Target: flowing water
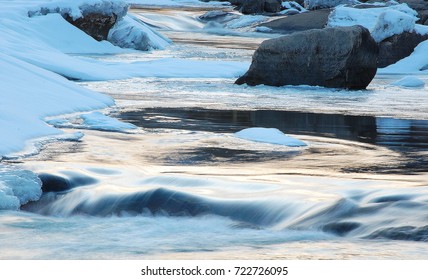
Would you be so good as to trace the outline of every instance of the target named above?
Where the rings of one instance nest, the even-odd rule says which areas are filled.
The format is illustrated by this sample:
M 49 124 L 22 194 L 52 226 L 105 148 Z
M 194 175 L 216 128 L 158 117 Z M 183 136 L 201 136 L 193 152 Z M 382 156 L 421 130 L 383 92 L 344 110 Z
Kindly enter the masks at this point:
M 366 91 L 349 91 L 311 87 L 250 87 L 233 85 L 234 79 L 189 79 L 134 78 L 126 80 L 99 82 L 81 82 L 81 85 L 114 96 L 118 105 L 109 111 L 109 115 L 138 126 L 136 130 L 121 132 L 92 130 L 72 125 L 64 130 L 69 133 L 83 132 L 85 136 L 81 140 L 49 142 L 35 155 L 4 160 L 3 165 L 34 171 L 42 179 L 44 193 L 40 201 L 28 203 L 19 211 L 0 211 L 0 258 L 8 259 L 264 259 L 428 259 L 428 89 L 407 89 L 388 85 L 400 77 L 378 75 Z M 256 45 L 263 40 L 262 35 L 244 36 L 206 32 L 195 17 L 204 11 L 136 10 L 140 17 L 179 42 L 164 51 L 97 57 L 101 60 L 133 61 L 164 57 L 180 57 L 190 59 L 249 61 Z M 234 137 L 233 133 L 248 127 L 267 127 L 276 128 L 307 143 L 307 147 L 290 147 L 249 141 Z

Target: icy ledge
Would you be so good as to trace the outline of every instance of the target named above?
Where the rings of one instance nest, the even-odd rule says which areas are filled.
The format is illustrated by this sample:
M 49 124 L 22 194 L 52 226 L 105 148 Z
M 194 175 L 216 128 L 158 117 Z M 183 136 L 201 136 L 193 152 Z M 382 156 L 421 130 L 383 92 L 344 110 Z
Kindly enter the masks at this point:
M 292 147 L 298 147 L 307 146 L 307 144 L 300 140 L 286 135 L 279 130 L 275 128 L 262 128 L 256 127 L 254 128 L 250 128 L 239 131 L 234 134 L 238 138 L 251 141 L 271 144 L 282 145 Z

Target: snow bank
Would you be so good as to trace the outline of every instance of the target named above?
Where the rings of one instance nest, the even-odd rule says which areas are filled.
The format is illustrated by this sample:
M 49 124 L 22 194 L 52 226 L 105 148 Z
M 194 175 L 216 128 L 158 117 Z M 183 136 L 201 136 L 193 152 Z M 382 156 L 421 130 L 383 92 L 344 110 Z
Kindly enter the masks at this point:
M 421 74 L 425 73 L 428 74 L 428 41 L 424 41 L 417 46 L 414 51 L 411 55 L 401 60 L 396 63 L 385 68 L 378 69 L 378 74 Z
M 110 97 L 84 89 L 60 76 L 30 64 L 4 54 L 0 53 L 0 101 L 0 132 L 1 138 L 0 155 L 5 155 L 22 150 L 28 140 L 44 136 L 60 134 L 60 131 L 46 124 L 43 120 L 45 117 L 49 116 L 78 111 L 87 111 L 113 105 L 114 103 Z
M 409 8 L 407 4 L 399 4 L 390 6 L 361 9 L 351 7 L 343 6 L 336 7 L 334 11 L 330 14 L 327 27 L 344 26 L 361 25 L 367 28 L 377 42 L 396 34 L 400 34 L 405 31 L 409 31 L 410 32 L 415 30 L 415 23 L 418 19 L 417 16 L 417 12 L 410 8 Z
M 39 199 L 42 193 L 41 188 L 41 182 L 37 175 L 30 171 L 13 169 L 8 169 L 0 166 L 0 210 L 18 210 L 21 205 L 25 204 L 30 201 L 35 201 Z
M 425 83 L 420 79 L 416 77 L 411 76 L 407 76 L 391 84 L 393 85 L 402 87 L 421 88 L 425 86 Z
M 116 23 L 110 31 L 108 37 L 108 41 L 119 47 L 146 51 L 156 49 L 163 49 L 169 45 L 171 41 L 157 32 L 148 27 L 146 24 L 139 20 L 130 16 L 126 16 Z
M 160 77 L 195 78 L 199 77 L 212 78 L 219 77 L 234 78 L 243 74 L 248 69 L 249 63 L 176 59 L 166 59 L 129 63 L 104 62 L 94 59 L 73 56 L 68 53 L 91 54 L 115 54 L 129 52 L 106 42 L 98 42 L 82 31 L 71 25 L 58 13 L 47 13 L 46 15 L 29 17 L 27 11 L 45 11 L 39 7 L 54 9 L 62 4 L 72 6 L 72 11 L 77 15 L 76 9 L 83 3 L 110 3 L 115 1 L 88 0 L 68 1 L 22 1 L 0 0 L 0 76 L 0 156 L 9 155 L 24 149 L 28 141 L 37 138 L 58 135 L 61 131 L 47 124 L 44 119 L 49 116 L 99 109 L 115 104 L 111 98 L 82 88 L 57 74 L 73 79 L 88 80 L 100 80 L 121 79 L 135 77 Z
M 307 146 L 306 144 L 298 139 L 288 136 L 283 133 L 277 129 L 273 128 L 248 128 L 235 133 L 234 135 L 239 138 L 251 141 L 267 143 L 272 144 L 283 145 L 291 147 Z

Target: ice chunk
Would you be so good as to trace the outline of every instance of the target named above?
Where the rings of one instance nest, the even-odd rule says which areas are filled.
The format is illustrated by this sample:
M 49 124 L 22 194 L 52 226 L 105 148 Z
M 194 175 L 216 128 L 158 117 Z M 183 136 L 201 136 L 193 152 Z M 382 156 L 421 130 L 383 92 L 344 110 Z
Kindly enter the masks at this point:
M 244 15 L 236 19 L 232 20 L 225 25 L 227 26 L 225 27 L 234 29 L 241 28 L 251 26 L 254 24 L 263 22 L 267 20 L 269 18 L 268 17 L 260 15 Z
M 117 22 L 109 32 L 108 40 L 115 45 L 124 48 L 129 48 L 146 51 L 156 49 L 163 49 L 171 43 L 171 41 L 162 35 L 148 27 L 146 24 L 139 20 L 130 16 L 125 16 L 124 18 Z
M 235 133 L 234 135 L 239 138 L 251 141 L 282 145 L 293 147 L 307 146 L 307 144 L 300 140 L 286 135 L 279 130 L 275 128 L 262 128 L 256 127 L 258 128 L 251 128 L 245 129 Z
M 425 85 L 425 83 L 420 79 L 416 77 L 412 76 L 407 76 L 393 83 L 392 84 L 392 85 L 404 87 L 414 87 L 418 88 L 426 86 Z
M 0 167 L 0 210 L 18 210 L 21 205 L 25 204 L 30 201 L 35 201 L 39 199 L 42 193 L 41 186 L 41 182 L 37 175 L 32 172 L 27 170 L 11 169 L 3 167 Z

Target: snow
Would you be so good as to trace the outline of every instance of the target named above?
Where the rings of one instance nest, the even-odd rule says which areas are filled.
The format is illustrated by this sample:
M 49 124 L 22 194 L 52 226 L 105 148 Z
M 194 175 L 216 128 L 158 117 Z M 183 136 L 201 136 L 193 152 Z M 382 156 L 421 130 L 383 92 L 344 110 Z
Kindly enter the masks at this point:
M 208 2 L 204 2 L 197 0 L 126 0 L 126 2 L 130 4 L 134 4 L 150 6 L 169 6 L 167 7 L 186 6 L 196 7 L 205 6 L 229 6 L 230 4 L 229 2 L 213 1 Z
M 4 155 L 21 150 L 25 147 L 26 141 L 35 138 L 44 136 L 53 135 L 61 133 L 60 131 L 46 124 L 43 120 L 44 117 L 78 111 L 87 111 L 113 105 L 114 103 L 112 99 L 106 96 L 82 88 L 60 76 L 25 62 L 1 53 L 0 54 L 0 87 L 2 90 L 0 92 L 0 135 L 2 135 L 0 150 L 0 155 Z
M 123 131 L 135 129 L 137 128 L 135 125 L 128 123 L 123 122 L 113 118 L 106 116 L 103 114 L 99 112 L 92 112 L 92 113 L 81 115 L 81 117 L 84 121 L 83 125 L 91 129 L 101 130 L 108 131 Z
M 233 29 L 241 28 L 250 26 L 254 24 L 263 22 L 267 20 L 269 18 L 268 17 L 260 15 L 244 15 L 236 19 L 234 19 L 227 23 L 225 27 Z
M 282 7 L 286 10 L 281 11 L 280 14 L 286 14 L 292 12 L 299 13 L 308 12 L 308 10 L 303 7 L 298 3 L 294 1 L 285 1 L 287 2 L 282 2 Z
M 21 205 L 25 204 L 30 201 L 35 201 L 39 199 L 42 193 L 41 188 L 41 182 L 39 178 L 35 174 L 30 171 L 25 170 L 11 169 L 0 166 L 0 210 L 18 210 Z
M 428 55 L 427 57 L 428 49 L 428 40 L 419 44 L 415 49 L 411 55 L 401 60 L 396 63 L 385 68 L 378 69 L 378 74 L 417 74 L 428 73 Z
M 45 0 L 43 1 L 33 1 L 36 3 L 33 8 L 29 9 L 28 14 L 30 17 L 40 15 L 45 15 L 49 13 L 58 13 L 62 15 L 67 15 L 73 18 L 74 20 L 81 17 L 91 13 L 101 13 L 105 15 L 110 15 L 115 14 L 119 20 L 126 15 L 128 9 L 128 5 L 126 2 L 118 0 L 117 1 L 111 0 L 75 0 L 71 1 L 67 0 Z
M 157 49 L 163 49 L 169 45 L 171 41 L 155 31 L 150 28 L 143 22 L 130 16 L 126 16 L 116 23 L 113 28 L 109 31 L 108 40 L 117 46 L 124 48 L 128 48 L 145 51 Z
M 363 9 L 359 9 L 351 7 L 343 6 L 336 7 L 334 11 L 330 14 L 327 27 L 344 26 L 361 25 L 365 27 L 369 30 L 376 41 L 379 42 L 395 34 L 400 34 L 405 31 L 414 31 L 416 26 L 415 23 L 418 19 L 417 16 L 417 12 L 410 8 L 409 8 L 407 4 L 401 4 L 389 6 Z
M 234 134 L 238 138 L 247 140 L 251 141 L 267 143 L 272 144 L 283 145 L 291 147 L 295 147 L 308 146 L 304 142 L 300 140 L 286 135 L 279 130 L 275 128 L 263 128 L 258 127 L 252 128 L 244 129 Z
M 214 61 L 192 60 L 170 58 L 130 63 L 109 62 L 87 57 L 80 57 L 72 54 L 123 54 L 131 51 L 117 47 L 106 41 L 98 42 L 82 31 L 71 25 L 60 15 L 61 11 L 67 11 L 77 15 L 89 3 L 98 5 L 98 9 L 110 12 L 110 7 L 125 7 L 122 1 L 91 0 L 65 1 L 44 0 L 36 1 L 22 1 L 0 0 L 0 31 L 1 35 L 0 46 L 0 107 L 0 136 L 1 134 L 0 157 L 24 150 L 30 140 L 46 137 L 55 137 L 63 132 L 45 123 L 45 117 L 94 110 L 114 105 L 112 98 L 82 88 L 63 77 L 81 80 L 106 80 L 136 77 L 175 77 L 179 78 L 218 77 L 233 78 L 242 75 L 248 68 L 248 63 L 228 61 Z M 144 25 L 136 26 L 137 22 L 129 17 L 124 17 L 125 29 L 138 39 L 145 40 L 143 32 L 149 33 L 151 48 L 165 47 L 167 40 Z
M 355 0 L 304 0 L 304 7 L 309 10 L 319 9 L 335 7 L 339 5 L 346 4 L 352 5 L 353 4 L 358 4 L 359 2 Z
M 375 26 L 371 31 L 372 36 L 376 42 L 380 42 L 387 38 L 397 34 L 400 34 L 404 32 L 412 32 L 415 28 L 415 17 L 409 15 L 398 11 L 390 10 L 392 11 L 387 11 L 380 14 Z
M 54 119 L 51 119 L 46 122 L 58 128 L 64 128 L 87 129 L 106 131 L 125 132 L 138 128 L 135 125 L 128 123 L 123 122 L 111 117 L 105 115 L 100 112 L 95 111 L 87 114 L 83 114 L 75 117 Z
M 402 87 L 419 88 L 424 87 L 425 85 L 425 83 L 420 79 L 416 77 L 412 76 L 407 76 L 391 84 L 393 85 Z
M 257 26 L 255 29 L 255 31 L 259 32 L 268 33 L 272 32 L 272 29 L 268 27 L 264 26 Z

